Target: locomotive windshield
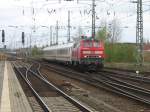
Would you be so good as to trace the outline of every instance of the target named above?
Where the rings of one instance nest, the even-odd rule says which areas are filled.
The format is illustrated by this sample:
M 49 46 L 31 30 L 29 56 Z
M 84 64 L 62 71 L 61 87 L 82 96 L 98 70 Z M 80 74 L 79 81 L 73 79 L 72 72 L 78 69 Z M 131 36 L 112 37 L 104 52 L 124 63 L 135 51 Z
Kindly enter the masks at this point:
M 83 42 L 84 46 L 85 47 L 92 47 L 92 41 L 85 41 Z
M 100 47 L 100 43 L 97 41 L 84 41 L 83 44 L 84 47 Z
M 93 42 L 93 47 L 100 47 L 100 43 L 96 41 Z

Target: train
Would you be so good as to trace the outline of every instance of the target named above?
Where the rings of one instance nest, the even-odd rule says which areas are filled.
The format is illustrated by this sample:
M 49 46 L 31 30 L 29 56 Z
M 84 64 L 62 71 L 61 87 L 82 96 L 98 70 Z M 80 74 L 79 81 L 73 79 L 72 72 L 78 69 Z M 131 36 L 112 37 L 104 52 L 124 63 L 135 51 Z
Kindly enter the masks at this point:
M 81 37 L 73 42 L 68 43 L 59 45 L 55 45 L 47 47 L 43 49 L 43 59 L 51 61 L 56 61 L 73 67 L 78 68 L 83 71 L 97 71 L 104 67 L 104 46 L 103 42 L 95 39 L 91 37 L 92 38 L 85 36 L 81 36 Z

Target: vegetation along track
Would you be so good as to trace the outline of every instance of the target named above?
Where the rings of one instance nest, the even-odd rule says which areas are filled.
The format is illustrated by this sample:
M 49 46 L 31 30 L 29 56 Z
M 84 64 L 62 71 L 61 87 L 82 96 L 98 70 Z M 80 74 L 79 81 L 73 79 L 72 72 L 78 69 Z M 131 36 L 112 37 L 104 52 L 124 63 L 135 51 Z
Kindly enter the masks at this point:
M 40 105 L 43 110 L 43 111 L 48 112 L 55 111 L 76 112 L 80 111 L 87 112 L 92 112 L 92 110 L 82 104 L 78 101 L 68 95 L 62 91 L 54 85 L 48 81 L 43 77 L 41 72 L 39 71 L 40 65 L 41 64 L 35 65 L 36 64 L 30 65 L 31 64 L 20 63 L 14 62 L 13 64 L 15 69 L 17 72 L 24 80 L 34 95 L 37 101 Z M 49 104 L 55 103 L 47 100 L 49 100 L 49 96 L 61 96 L 61 99 L 64 98 L 63 101 L 65 98 L 65 102 L 62 102 L 61 100 L 62 105 L 60 110 L 58 105 L 56 108 L 51 108 L 53 107 Z M 64 107 L 65 107 L 64 103 L 67 102 L 68 102 L 68 105 L 66 106 L 70 106 L 69 108 L 65 110 Z M 60 103 L 59 101 L 56 103 Z M 38 69 L 35 69 L 36 68 Z
M 150 90 L 140 87 L 137 86 L 129 83 L 130 82 L 123 82 L 120 80 L 113 77 L 109 76 L 109 74 L 105 75 L 105 73 L 96 74 L 84 73 L 86 74 L 71 71 L 70 69 L 70 72 L 67 68 L 67 70 L 59 68 L 54 65 L 53 66 L 48 64 L 45 64 L 45 68 L 47 65 L 47 69 L 49 69 L 62 75 L 64 75 L 68 77 L 80 80 L 94 86 L 105 89 L 112 92 L 125 96 L 131 99 L 133 99 L 137 101 L 144 103 L 142 104 L 150 105 Z M 69 75 L 66 74 L 71 74 Z M 137 79 L 140 80 L 142 79 Z

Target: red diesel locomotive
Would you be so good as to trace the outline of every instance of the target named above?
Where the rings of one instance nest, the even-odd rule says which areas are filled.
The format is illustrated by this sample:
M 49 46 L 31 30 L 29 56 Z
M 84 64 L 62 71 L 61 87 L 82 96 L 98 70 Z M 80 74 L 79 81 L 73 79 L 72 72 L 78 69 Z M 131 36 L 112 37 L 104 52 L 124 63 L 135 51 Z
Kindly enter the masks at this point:
M 103 42 L 97 40 L 92 38 L 87 38 L 86 36 L 82 36 L 82 38 L 72 43 L 70 43 L 59 45 L 51 46 L 43 49 L 44 53 L 43 58 L 47 60 L 57 61 L 73 66 L 77 67 L 84 71 L 87 71 L 92 70 L 96 71 L 103 67 L 104 55 L 104 47 Z

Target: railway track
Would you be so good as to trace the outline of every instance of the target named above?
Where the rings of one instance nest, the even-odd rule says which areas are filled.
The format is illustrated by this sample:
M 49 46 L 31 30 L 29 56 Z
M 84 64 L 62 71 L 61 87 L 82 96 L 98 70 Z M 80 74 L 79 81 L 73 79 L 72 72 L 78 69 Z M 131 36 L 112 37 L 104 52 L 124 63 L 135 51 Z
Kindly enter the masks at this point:
M 65 93 L 57 87 L 44 78 L 42 74 L 39 69 L 40 69 L 40 64 L 32 64 L 34 65 L 19 63 L 13 63 L 13 65 L 15 69 L 25 82 L 28 86 L 34 95 L 37 101 L 40 105 L 43 110 L 43 111 L 47 112 L 58 111 L 59 107 L 51 108 L 53 105 L 50 106 L 50 104 L 54 102 L 54 101 L 50 103 L 50 102 L 52 99 L 50 101 L 50 97 L 43 97 L 41 92 L 46 90 L 53 91 L 53 94 L 58 95 L 61 97 L 61 101 L 63 103 L 67 102 L 69 104 L 66 106 L 70 106 L 68 112 L 76 112 L 80 111 L 85 112 L 93 112 L 92 110 L 82 104 L 78 101 L 71 97 L 67 94 Z M 35 87 L 37 86 L 35 83 L 35 82 L 39 84 L 39 87 Z M 64 108 L 65 105 L 64 104 L 60 104 L 63 105 L 60 107 Z M 68 111 L 66 110 L 62 110 L 66 112 Z M 60 102 L 56 102 L 59 103 L 61 103 Z M 59 111 L 61 111 L 60 109 Z M 38 69 L 35 69 L 36 68 Z M 44 88 L 46 89 L 43 89 Z
M 118 78 L 130 80 L 139 82 L 148 83 L 149 85 L 150 81 L 150 78 L 142 76 L 143 75 L 137 75 L 134 73 L 130 73 L 123 71 L 125 72 L 111 71 L 107 70 L 103 70 L 98 73 L 100 74 L 104 74 L 105 73 L 107 75 Z
M 137 86 L 129 83 L 128 82 L 124 82 L 120 80 L 113 77 L 107 76 L 104 74 L 100 74 L 102 75 L 98 75 L 94 77 L 94 79 L 101 83 L 105 84 L 105 85 L 110 87 L 111 88 L 112 88 L 118 92 L 118 94 L 121 94 L 128 97 L 132 99 L 134 99 L 143 103 L 150 105 L 150 90 L 140 87 Z
M 104 71 L 114 72 L 119 73 L 125 72 L 129 74 L 133 74 L 134 73 L 135 75 L 136 71 L 137 70 L 132 70 L 126 69 L 114 68 L 106 67 L 105 66 Z M 144 73 L 143 71 L 139 73 L 143 75 L 141 76 L 149 76 L 150 74 L 150 72 L 149 71 L 145 72 Z
M 41 107 L 39 107 L 38 111 L 45 111 L 45 112 L 51 112 L 51 110 L 49 108 L 40 96 L 37 91 L 37 93 L 33 86 L 32 86 L 32 84 L 28 78 L 29 70 L 31 66 L 29 68 L 26 68 L 26 65 L 24 64 L 23 66 L 22 64 L 19 63 L 13 63 L 15 70 L 18 72 L 19 75 L 22 77 L 22 78 L 28 86 L 32 92 L 35 98 L 32 99 L 37 101 L 39 105 L 37 105 L 37 107 L 33 108 L 34 111 L 38 109 L 35 109 L 35 108 L 38 108 L 38 106 L 40 105 Z M 31 98 L 30 98 L 31 99 Z M 30 100 L 29 101 L 30 101 Z
M 54 66 L 56 65 L 51 65 L 45 64 L 45 68 L 47 65 L 47 69 L 48 69 L 59 74 L 75 79 L 79 80 L 83 82 L 85 82 L 89 84 L 112 92 L 117 94 L 125 96 L 129 98 L 143 103 L 143 104 L 150 105 L 150 90 L 140 87 L 139 87 L 128 82 L 122 82 L 121 80 L 117 79 L 110 74 L 110 77 L 109 74 L 105 75 L 106 73 L 103 72 L 103 74 L 92 74 L 92 75 L 88 73 L 86 74 L 80 73 L 70 70 L 67 69 L 67 70 Z M 130 75 L 129 76 L 131 77 L 127 77 L 126 74 L 124 77 L 134 80 L 143 81 L 145 83 L 149 83 L 149 79 L 145 80 L 143 80 L 143 77 L 137 77 Z M 69 74 L 71 75 L 68 75 Z

